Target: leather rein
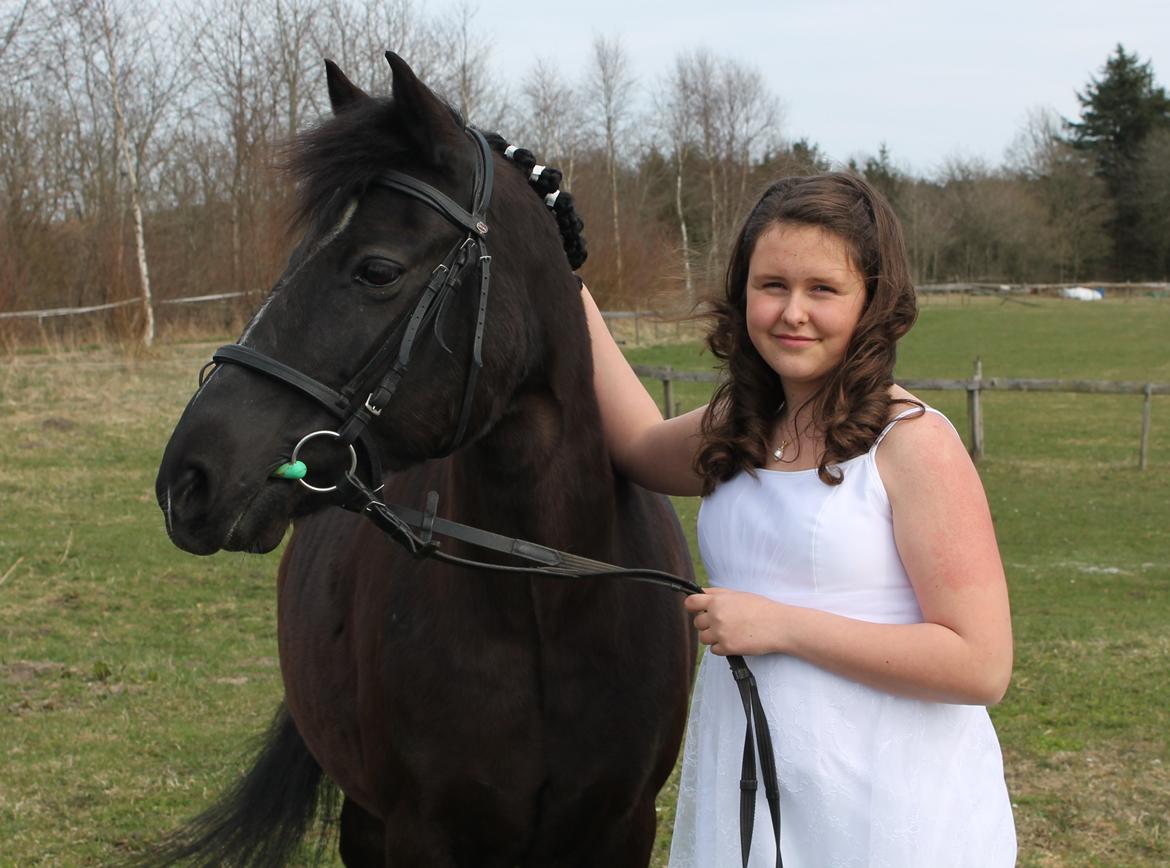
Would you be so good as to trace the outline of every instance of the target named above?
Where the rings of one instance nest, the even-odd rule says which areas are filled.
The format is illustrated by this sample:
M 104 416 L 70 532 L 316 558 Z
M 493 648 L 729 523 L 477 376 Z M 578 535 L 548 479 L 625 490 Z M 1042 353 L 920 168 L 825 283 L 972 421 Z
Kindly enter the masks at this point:
M 439 190 L 400 172 L 385 171 L 372 182 L 421 201 L 467 233 L 434 270 L 409 317 L 398 323 L 366 364 L 338 391 L 297 370 L 242 343 L 225 345 L 215 352 L 209 365 L 235 364 L 278 380 L 317 402 L 342 422 L 337 430 L 320 430 L 304 435 L 295 447 L 290 461 L 296 461 L 300 449 L 313 438 L 330 437 L 349 450 L 350 466 L 339 483 L 328 487 L 299 482 L 315 493 L 340 492 L 342 508 L 362 514 L 417 558 L 430 558 L 466 568 L 567 579 L 619 577 L 661 586 L 687 595 L 704 593 L 697 583 L 653 569 L 625 568 L 437 517 L 438 493 L 429 491 L 425 511 L 384 503 L 378 496 L 382 474 L 377 448 L 368 427 L 389 403 L 408 370 L 417 338 L 432 323 L 437 341 L 450 353 L 439 330 L 443 308 L 472 265 L 479 273 L 479 299 L 474 337 L 456 435 L 439 458 L 457 449 L 465 438 L 479 372 L 483 365 L 482 347 L 490 282 L 491 256 L 487 253 L 487 212 L 492 195 L 493 165 L 490 147 L 479 131 L 469 127 L 465 131 L 477 147 L 472 207 L 468 211 Z M 744 707 L 746 726 L 740 786 L 741 856 L 747 867 L 755 817 L 757 747 L 776 844 L 776 865 L 781 868 L 779 789 L 770 732 L 754 678 L 741 656 L 727 656 Z M 442 550 L 434 533 L 527 562 L 527 567 L 462 558 Z M 356 442 L 361 442 L 374 488 L 363 483 L 357 472 Z

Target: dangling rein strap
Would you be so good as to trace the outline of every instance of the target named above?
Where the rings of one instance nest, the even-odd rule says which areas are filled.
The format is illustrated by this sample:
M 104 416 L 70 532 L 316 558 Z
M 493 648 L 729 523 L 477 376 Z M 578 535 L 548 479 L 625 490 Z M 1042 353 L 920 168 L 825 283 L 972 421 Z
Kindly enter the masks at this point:
M 746 721 L 740 786 L 741 790 L 740 811 L 741 855 L 744 868 L 748 866 L 755 816 L 757 782 L 755 778 L 757 744 L 767 800 L 776 843 L 776 865 L 781 868 L 783 864 L 780 846 L 780 812 L 778 778 L 769 728 L 754 677 L 741 656 L 727 656 L 743 705 Z
M 704 593 L 697 584 L 669 573 L 650 569 L 628 569 L 516 538 L 512 538 L 437 517 L 438 495 L 435 491 L 428 492 L 425 512 L 382 502 L 352 473 L 345 478 L 361 495 L 366 505 L 358 510 L 389 536 L 420 558 L 427 557 L 464 567 L 502 572 L 542 575 L 561 579 L 619 577 L 656 585 L 688 595 Z M 742 863 L 747 868 L 753 833 L 757 787 L 756 770 L 756 747 L 775 839 L 777 868 L 783 867 L 780 845 L 780 808 L 778 779 L 770 731 L 756 682 L 742 656 L 727 656 L 744 708 L 746 725 L 740 786 L 740 818 Z M 439 542 L 433 539 L 435 532 L 473 546 L 519 558 L 535 565 L 526 567 L 484 562 L 460 557 L 441 551 Z

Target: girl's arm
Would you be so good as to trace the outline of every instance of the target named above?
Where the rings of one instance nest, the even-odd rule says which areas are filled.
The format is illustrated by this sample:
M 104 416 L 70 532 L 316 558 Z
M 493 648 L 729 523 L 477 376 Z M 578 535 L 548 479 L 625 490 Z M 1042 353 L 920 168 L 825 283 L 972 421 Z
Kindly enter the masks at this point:
M 582 287 L 582 300 L 585 307 L 592 347 L 595 392 L 600 408 L 604 438 L 613 463 L 620 473 L 645 488 L 672 495 L 697 495 L 701 493 L 701 481 L 691 466 L 700 441 L 700 424 L 705 407 L 665 422 L 653 398 L 649 395 L 623 356 L 587 289 Z
M 960 441 L 946 421 L 932 413 L 898 423 L 883 440 L 877 460 L 892 505 L 895 542 L 925 618 L 922 624 L 878 624 L 783 604 L 756 595 L 718 589 L 686 599 L 687 608 L 695 613 L 701 639 L 719 654 L 785 653 L 797 656 L 840 675 L 892 693 L 945 702 L 991 705 L 1001 700 L 1007 688 L 1012 668 L 1012 640 L 1007 589 L 987 502 L 978 476 Z

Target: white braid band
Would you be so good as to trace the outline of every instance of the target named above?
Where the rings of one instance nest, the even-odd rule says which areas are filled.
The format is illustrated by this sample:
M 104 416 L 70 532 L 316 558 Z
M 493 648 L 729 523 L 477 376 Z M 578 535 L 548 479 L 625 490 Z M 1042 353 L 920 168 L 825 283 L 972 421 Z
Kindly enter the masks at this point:
M 545 203 L 548 207 L 553 208 L 560 194 L 560 189 L 546 195 L 544 199 Z
M 538 182 L 546 166 L 536 165 L 533 169 L 530 176 L 530 181 L 534 183 Z
M 518 149 L 518 147 L 514 145 L 508 145 L 504 152 L 504 156 L 509 159 L 513 159 L 515 153 Z

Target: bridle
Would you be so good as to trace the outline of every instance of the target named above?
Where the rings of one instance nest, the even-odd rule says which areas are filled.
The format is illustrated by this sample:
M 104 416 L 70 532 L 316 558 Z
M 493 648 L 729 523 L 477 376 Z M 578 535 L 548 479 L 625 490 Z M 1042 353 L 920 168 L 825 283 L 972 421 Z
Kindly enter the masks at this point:
M 441 191 L 406 174 L 390 170 L 379 174 L 371 184 L 391 189 L 417 199 L 468 233 L 454 245 L 430 276 L 409 317 L 399 321 L 361 369 L 339 390 L 334 390 L 298 370 L 243 344 L 228 344 L 215 351 L 211 362 L 236 364 L 264 374 L 294 388 L 316 401 L 342 422 L 337 431 L 315 431 L 301 439 L 293 451 L 292 461 L 311 438 L 330 437 L 350 450 L 352 472 L 356 467 L 355 442 L 362 442 L 370 477 L 377 485 L 382 475 L 377 449 L 367 429 L 372 420 L 383 413 L 407 373 L 419 334 L 433 322 L 437 341 L 450 353 L 439 331 L 440 316 L 455 289 L 462 283 L 464 273 L 475 264 L 479 274 L 479 298 L 474 337 L 460 414 L 454 437 L 440 457 L 460 447 L 466 435 L 478 376 L 483 365 L 482 348 L 489 290 L 491 258 L 485 241 L 489 230 L 486 217 L 493 189 L 493 164 L 489 145 L 479 131 L 469 127 L 465 131 L 477 148 L 471 210 L 465 209 Z M 338 486 L 314 486 L 302 478 L 301 483 L 318 494 L 334 491 Z
M 414 555 L 476 569 L 571 579 L 621 577 L 662 586 L 688 595 L 704 593 L 698 584 L 659 570 L 624 568 L 519 539 L 507 537 L 437 517 L 438 493 L 429 491 L 424 512 L 379 500 L 382 475 L 377 448 L 367 427 L 382 414 L 407 373 L 417 339 L 427 325 L 434 322 L 436 339 L 449 352 L 439 331 L 439 319 L 451 295 L 474 263 L 479 269 L 479 298 L 471 356 L 456 433 L 443 454 L 450 454 L 462 444 L 466 436 L 478 374 L 483 365 L 482 351 L 490 278 L 486 214 L 492 195 L 493 165 L 490 147 L 481 133 L 469 127 L 464 130 L 477 147 L 471 210 L 466 210 L 441 191 L 398 171 L 385 171 L 372 182 L 422 202 L 468 233 L 434 270 L 408 318 L 399 321 L 367 363 L 338 391 L 252 348 L 239 344 L 224 345 L 213 354 L 212 364 L 236 364 L 283 382 L 317 402 L 342 422 L 337 430 L 320 430 L 304 435 L 291 452 L 294 463 L 305 444 L 318 437 L 330 437 L 349 450 L 350 464 L 343 483 L 318 487 L 301 478 L 300 483 L 315 493 L 331 493 L 345 486 L 340 506 L 362 514 Z M 775 839 L 777 866 L 781 868 L 779 790 L 769 727 L 754 678 L 741 656 L 727 656 L 745 710 L 746 726 L 740 786 L 741 856 L 747 868 L 755 816 L 757 747 Z M 460 557 L 441 550 L 434 533 L 529 562 L 530 566 L 495 563 Z M 368 485 L 358 476 L 355 442 L 362 442 L 372 483 Z

